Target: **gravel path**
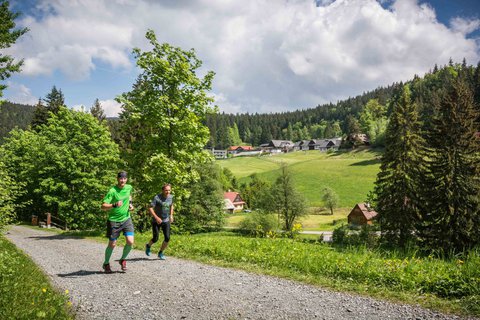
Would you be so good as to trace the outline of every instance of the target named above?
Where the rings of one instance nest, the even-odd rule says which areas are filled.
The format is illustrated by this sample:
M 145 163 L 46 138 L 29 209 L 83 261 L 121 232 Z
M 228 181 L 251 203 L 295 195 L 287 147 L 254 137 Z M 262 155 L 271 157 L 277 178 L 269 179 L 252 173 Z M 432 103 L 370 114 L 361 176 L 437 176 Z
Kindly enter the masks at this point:
M 121 254 L 121 248 L 116 248 L 113 254 L 111 263 L 114 274 L 104 274 L 100 272 L 105 245 L 94 241 L 58 235 L 52 233 L 19 226 L 14 226 L 6 233 L 6 237 L 34 259 L 52 280 L 55 286 L 63 290 L 68 289 L 73 303 L 77 310 L 77 319 L 459 319 L 459 317 L 435 313 L 419 307 L 394 304 L 354 295 L 333 292 L 316 287 L 267 276 L 262 276 L 224 268 L 209 266 L 194 262 L 170 257 L 163 262 L 153 256 L 147 257 L 142 251 L 132 250 L 129 256 L 128 263 L 129 270 L 125 273 L 119 272 L 120 268 L 117 261 Z

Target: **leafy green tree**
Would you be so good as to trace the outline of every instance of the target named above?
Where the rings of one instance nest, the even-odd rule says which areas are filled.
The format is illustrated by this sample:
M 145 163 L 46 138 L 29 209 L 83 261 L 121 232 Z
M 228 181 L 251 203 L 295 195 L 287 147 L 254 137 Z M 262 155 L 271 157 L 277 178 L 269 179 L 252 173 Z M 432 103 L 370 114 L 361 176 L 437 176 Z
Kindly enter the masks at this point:
M 234 126 L 229 128 L 228 131 L 228 142 L 230 146 L 237 146 L 242 145 L 242 141 L 240 137 L 238 127 L 236 123 L 234 123 Z
M 23 184 L 24 193 L 16 198 L 15 205 L 26 205 L 17 209 L 17 218 L 24 220 L 29 219 L 32 214 L 37 215 L 50 211 L 43 198 L 38 191 L 38 184 L 41 179 L 38 170 L 41 167 L 42 159 L 47 158 L 46 150 L 45 146 L 49 143 L 46 139 L 33 131 L 14 129 L 9 134 L 1 148 L 0 157 L 0 162 L 3 163 L 8 174 L 13 180 L 15 184 Z
M 159 192 L 159 187 L 166 182 L 172 183 L 177 199 L 177 206 L 181 203 L 181 199 L 188 195 L 188 186 L 200 178 L 196 165 L 207 161 L 211 156 L 202 150 L 209 139 L 209 129 L 203 124 L 207 114 L 216 112 L 216 108 L 211 106 L 213 99 L 206 94 L 210 90 L 214 73 L 208 71 L 202 79 L 195 74 L 203 63 L 196 57 L 194 50 L 186 51 L 165 43 L 159 44 L 153 31 L 149 30 L 145 35 L 154 49 L 144 52 L 137 48 L 133 50 L 138 66 L 142 71 L 131 91 L 121 95 L 116 100 L 122 104 L 121 118 L 126 146 L 124 157 L 128 165 L 130 175 L 134 181 L 142 203 L 148 203 L 153 195 Z
M 175 221 L 177 226 L 181 231 L 198 232 L 204 231 L 207 228 L 219 228 L 223 226 L 224 222 L 224 212 L 223 210 L 224 204 L 222 187 L 220 182 L 221 168 L 213 162 L 199 164 L 195 169 L 200 175 L 200 179 L 195 183 L 188 186 L 188 191 L 189 195 L 183 202 Z
M 372 144 L 377 146 L 384 145 L 385 133 L 387 125 L 386 110 L 385 106 L 381 105 L 377 99 L 372 99 L 367 102 L 364 109 L 360 115 L 360 123 L 362 131 L 367 134 Z
M 280 167 L 280 174 L 271 188 L 271 201 L 269 210 L 276 212 L 283 221 L 285 231 L 291 231 L 296 220 L 300 217 L 306 214 L 306 202 L 304 196 L 295 189 L 293 177 L 288 167 L 285 163 L 282 163 Z
M 94 117 L 98 119 L 99 122 L 101 122 L 105 121 L 106 117 L 106 116 L 102 107 L 98 99 L 96 99 L 93 105 L 90 110 L 90 112 Z
M 257 173 L 250 174 L 250 181 L 247 183 L 241 185 L 240 192 L 242 196 L 248 207 L 256 209 L 258 208 L 262 208 L 267 210 L 270 209 L 270 196 L 269 194 L 271 186 L 269 182 L 261 178 Z
M 326 206 L 330 209 L 331 214 L 333 215 L 334 213 L 333 209 L 337 207 L 339 201 L 339 197 L 337 193 L 335 193 L 335 191 L 330 188 L 326 187 L 325 189 L 324 187 L 324 193 L 322 197 L 322 200 Z
M 376 184 L 375 190 L 377 198 L 376 208 L 379 213 L 379 219 L 382 230 L 382 235 L 388 243 L 404 246 L 413 238 L 419 219 L 419 207 L 421 190 L 419 178 L 423 175 L 425 171 L 423 163 L 425 146 L 425 142 L 421 135 L 421 126 L 416 104 L 411 101 L 410 87 L 406 85 L 393 99 L 393 110 L 386 133 L 386 146 Z
M 28 31 L 28 28 L 19 29 L 15 29 L 16 25 L 14 21 L 21 13 L 14 13 L 9 10 L 9 2 L 1 0 L 0 3 L 0 49 L 8 48 L 17 41 L 17 39 Z M 0 80 L 5 80 L 10 77 L 12 73 L 19 72 L 24 60 L 16 62 L 14 61 L 14 57 L 0 53 Z M 8 87 L 4 84 L 0 83 L 0 97 L 3 97 L 3 91 Z
M 450 250 L 461 251 L 480 244 L 480 197 L 480 142 L 476 134 L 478 130 L 477 115 L 474 109 L 474 100 L 472 91 L 466 80 L 464 72 L 460 71 L 458 76 L 452 76 L 446 90 L 439 92 L 440 97 L 434 101 L 435 116 L 432 120 L 432 129 L 428 134 L 431 150 L 428 155 L 428 178 L 425 183 L 424 188 L 428 206 L 423 213 L 421 229 L 419 235 L 424 244 L 430 248 L 439 248 L 449 252 Z
M 12 222 L 16 217 L 16 212 L 23 204 L 21 204 L 16 201 L 23 191 L 24 184 L 21 181 L 19 184 L 15 183 L 13 179 L 9 176 L 7 172 L 4 164 L 0 160 L 0 230 L 2 230 L 4 226 Z
M 17 130 L 2 147 L 9 160 L 9 171 L 16 182 L 25 182 L 27 192 L 26 197 L 33 205 L 28 208 L 31 213 L 43 213 L 47 210 L 67 223 L 71 229 L 98 228 L 103 225 L 104 218 L 100 208 L 102 198 L 109 186 L 114 183 L 114 175 L 118 165 L 119 153 L 118 146 L 112 141 L 107 128 L 99 124 L 97 120 L 89 114 L 73 111 L 61 106 L 57 114 L 52 114 L 47 123 L 37 128 L 38 132 Z
M 237 182 L 236 178 L 230 169 L 226 168 L 223 168 L 220 174 L 219 179 L 220 182 L 222 186 L 222 189 L 226 191 L 229 190 L 236 190 L 237 188 Z

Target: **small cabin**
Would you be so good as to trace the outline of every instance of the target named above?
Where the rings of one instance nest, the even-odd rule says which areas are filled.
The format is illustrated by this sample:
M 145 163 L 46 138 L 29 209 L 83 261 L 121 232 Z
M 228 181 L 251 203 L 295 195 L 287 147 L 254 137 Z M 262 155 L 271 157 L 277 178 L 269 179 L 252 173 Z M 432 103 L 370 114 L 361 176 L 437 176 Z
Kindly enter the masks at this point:
M 348 222 L 349 224 L 360 225 L 371 225 L 374 219 L 377 215 L 378 213 L 372 209 L 371 208 L 368 204 L 363 203 L 360 203 L 356 204 L 354 208 L 353 208 L 348 216 Z

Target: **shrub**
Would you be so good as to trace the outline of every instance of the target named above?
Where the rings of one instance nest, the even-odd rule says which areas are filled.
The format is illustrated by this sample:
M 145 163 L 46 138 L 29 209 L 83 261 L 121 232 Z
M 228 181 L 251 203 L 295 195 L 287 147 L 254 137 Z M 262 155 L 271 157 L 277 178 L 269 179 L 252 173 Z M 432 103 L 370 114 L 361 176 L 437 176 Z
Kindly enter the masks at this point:
M 271 237 L 275 235 L 275 231 L 278 227 L 278 220 L 275 214 L 266 213 L 261 211 L 254 211 L 246 216 L 246 217 L 240 224 L 240 228 L 253 235 L 257 237 Z

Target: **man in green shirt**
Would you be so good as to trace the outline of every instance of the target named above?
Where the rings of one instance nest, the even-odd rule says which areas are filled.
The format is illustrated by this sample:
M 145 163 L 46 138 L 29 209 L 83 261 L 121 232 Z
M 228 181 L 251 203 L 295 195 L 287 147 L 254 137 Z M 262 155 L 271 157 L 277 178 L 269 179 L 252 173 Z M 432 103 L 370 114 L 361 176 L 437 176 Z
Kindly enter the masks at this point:
M 134 226 L 129 211 L 133 208 L 131 200 L 131 193 L 133 189 L 131 185 L 127 184 L 127 173 L 124 171 L 120 171 L 117 176 L 117 185 L 111 187 L 106 195 L 105 195 L 101 209 L 109 212 L 109 217 L 107 223 L 107 237 L 109 238 L 109 242 L 105 252 L 105 259 L 103 265 L 104 273 L 112 273 L 111 267 L 109 262 L 119 236 L 122 231 L 126 239 L 126 243 L 124 247 L 122 256 L 119 262 L 123 271 L 127 270 L 125 259 L 131 250 L 134 242 Z

